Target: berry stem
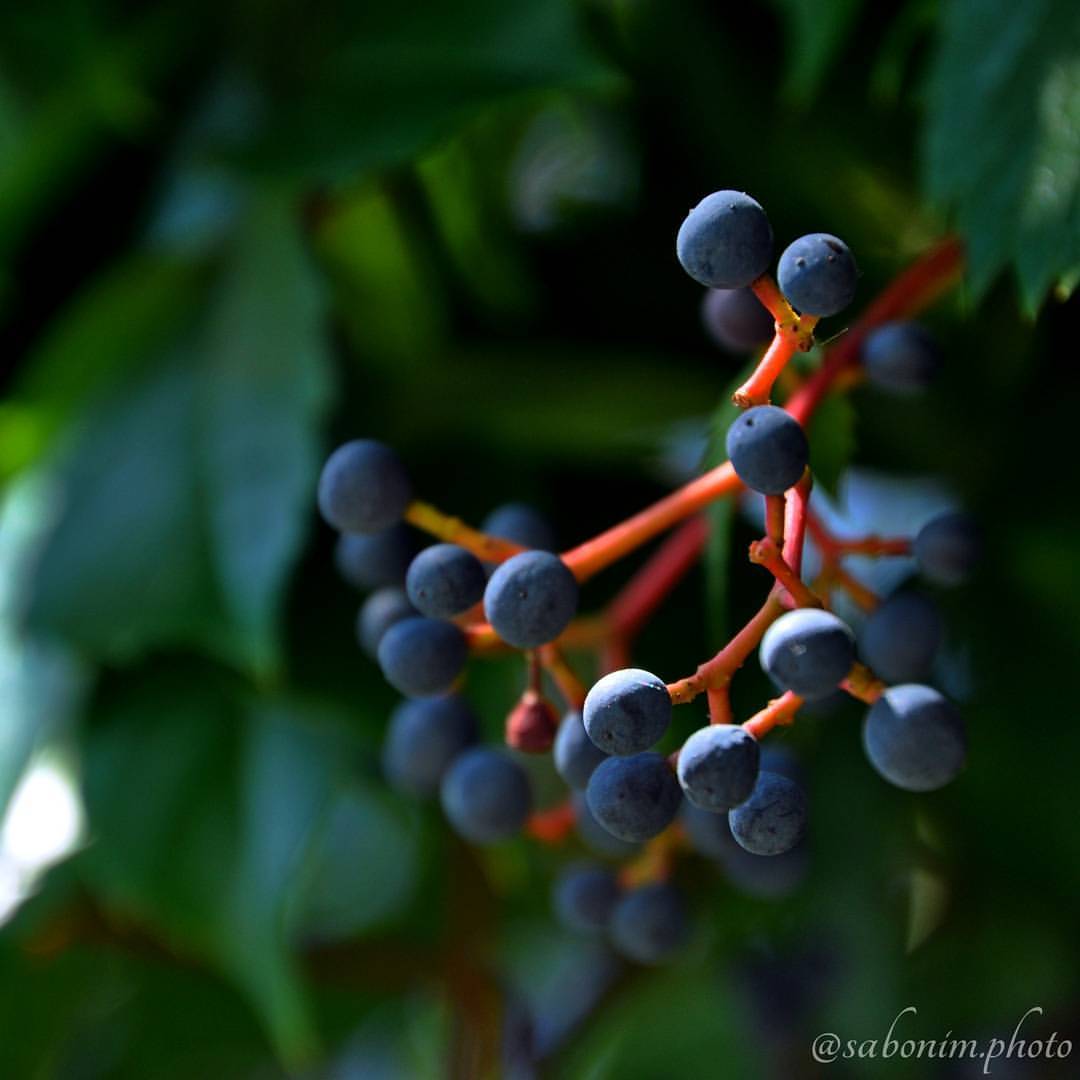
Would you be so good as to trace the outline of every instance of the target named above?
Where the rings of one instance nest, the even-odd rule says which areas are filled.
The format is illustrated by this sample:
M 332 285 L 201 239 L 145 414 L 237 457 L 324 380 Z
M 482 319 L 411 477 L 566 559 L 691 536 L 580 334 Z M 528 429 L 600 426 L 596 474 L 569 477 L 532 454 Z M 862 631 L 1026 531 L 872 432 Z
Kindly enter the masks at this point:
M 760 739 L 775 726 L 792 724 L 797 711 L 804 704 L 804 699 L 791 691 L 786 691 L 780 697 L 770 700 L 765 708 L 743 723 L 743 728 L 756 738 Z
M 807 528 L 815 544 L 826 561 L 848 555 L 863 555 L 872 557 L 901 556 L 911 554 L 911 541 L 904 538 L 886 539 L 873 535 L 852 539 L 844 539 L 833 536 L 816 514 L 810 511 L 807 515 Z
M 551 644 L 541 647 L 538 651 L 538 659 L 557 687 L 568 709 L 580 711 L 585 699 L 587 689 L 567 662 L 557 647 Z
M 679 824 L 673 824 L 649 841 L 639 856 L 624 866 L 619 873 L 619 885 L 625 889 L 631 889 L 652 883 L 665 881 L 671 876 L 679 852 L 687 846 L 685 835 Z
M 524 827 L 526 834 L 546 845 L 555 846 L 563 842 L 572 830 L 575 822 L 575 813 L 572 801 L 568 800 L 546 809 L 535 811 L 531 814 Z
M 784 495 L 769 495 L 764 497 L 765 501 L 765 534 L 774 544 L 778 548 L 783 547 L 786 511 L 786 499 Z
M 721 687 L 715 687 L 707 689 L 707 697 L 709 708 L 710 724 L 732 724 L 733 716 L 730 698 L 729 686 L 725 685 Z
M 875 676 L 871 670 L 861 663 L 856 663 L 845 680 L 841 681 L 840 688 L 857 699 L 870 704 L 876 701 L 886 689 L 886 684 Z
M 752 374 L 735 392 L 732 397 L 733 404 L 743 409 L 769 403 L 774 384 L 796 352 L 809 350 L 813 342 L 813 332 L 817 319 L 813 317 L 799 317 L 792 312 L 789 320 L 777 321 L 774 337 Z
M 446 514 L 429 504 L 417 500 L 409 504 L 404 513 L 404 519 L 417 528 L 443 541 L 460 545 L 486 562 L 502 562 L 526 549 L 522 546 L 484 533 L 469 526 L 460 519 Z
M 750 561 L 767 569 L 786 593 L 792 604 L 799 607 L 823 607 L 822 602 L 794 572 L 785 560 L 780 550 L 771 538 L 767 537 L 751 543 L 749 551 Z

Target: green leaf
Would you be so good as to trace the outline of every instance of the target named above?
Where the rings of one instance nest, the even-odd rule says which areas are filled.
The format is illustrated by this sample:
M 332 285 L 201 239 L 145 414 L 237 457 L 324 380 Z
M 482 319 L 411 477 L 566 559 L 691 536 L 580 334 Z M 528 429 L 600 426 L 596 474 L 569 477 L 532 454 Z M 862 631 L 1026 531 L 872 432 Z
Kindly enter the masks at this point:
M 810 0 L 772 0 L 782 16 L 788 56 L 788 69 L 784 84 L 784 94 L 792 102 L 805 105 L 816 93 L 832 62 L 843 47 L 860 13 L 862 0 L 838 0 L 825 4 Z
M 184 349 L 88 411 L 59 468 L 63 512 L 45 547 L 33 581 L 28 618 L 30 628 L 64 637 L 95 656 L 124 659 L 163 644 L 193 643 L 263 671 L 275 663 L 277 610 L 287 574 L 303 537 L 314 487 L 326 390 L 327 360 L 321 334 L 316 283 L 285 202 L 273 197 L 258 201 L 219 284 L 199 350 Z
M 85 762 L 87 814 L 94 841 L 81 858 L 84 875 L 109 909 L 137 922 L 181 950 L 194 951 L 231 977 L 249 996 L 269 1028 L 283 1059 L 294 1064 L 309 1059 L 316 1046 L 312 1020 L 290 945 L 289 913 L 304 884 L 303 870 L 345 761 L 338 731 L 323 724 L 321 716 L 291 702 L 242 700 L 210 672 L 171 666 L 136 681 L 102 707 L 88 743 Z
M 835 496 L 841 475 L 853 458 L 856 446 L 855 429 L 856 415 L 854 407 L 849 397 L 842 394 L 831 394 L 821 404 L 815 412 L 808 434 L 810 446 L 810 463 L 815 479 L 828 493 Z
M 973 291 L 980 295 L 1003 269 L 1012 266 L 1017 273 L 1025 306 L 1033 313 L 1050 287 L 1072 288 L 1080 271 L 1080 23 L 1072 0 L 1039 0 L 1017 5 L 1004 0 L 955 0 L 947 6 L 930 80 L 928 120 L 925 132 L 925 181 L 930 195 L 951 209 L 967 245 Z

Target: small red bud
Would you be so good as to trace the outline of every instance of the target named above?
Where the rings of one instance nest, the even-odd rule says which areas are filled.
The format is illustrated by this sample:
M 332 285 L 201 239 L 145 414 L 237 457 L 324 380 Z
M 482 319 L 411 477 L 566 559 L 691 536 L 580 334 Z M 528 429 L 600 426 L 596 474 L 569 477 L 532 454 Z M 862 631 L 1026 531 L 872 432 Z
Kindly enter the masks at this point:
M 558 718 L 552 706 L 533 690 L 527 690 L 506 718 L 505 741 L 512 748 L 529 753 L 540 753 L 548 751 L 553 744 L 558 724 Z

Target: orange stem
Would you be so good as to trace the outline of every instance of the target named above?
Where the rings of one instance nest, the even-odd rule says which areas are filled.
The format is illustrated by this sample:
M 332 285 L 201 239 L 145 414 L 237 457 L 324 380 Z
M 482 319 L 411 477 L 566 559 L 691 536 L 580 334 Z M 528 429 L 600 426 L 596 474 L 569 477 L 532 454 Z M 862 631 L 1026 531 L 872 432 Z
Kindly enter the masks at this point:
M 797 711 L 804 704 L 804 699 L 790 691 L 786 691 L 780 697 L 770 700 L 767 706 L 744 723 L 743 728 L 756 738 L 760 739 L 775 726 L 792 724 Z
M 574 828 L 575 814 L 573 802 L 569 800 L 547 809 L 533 812 L 525 824 L 524 830 L 526 834 L 545 844 L 554 846 L 562 842 Z
M 538 650 L 539 660 L 556 685 L 568 709 L 581 710 L 587 692 L 586 688 L 555 645 L 550 644 L 542 647 Z
M 483 560 L 490 562 L 502 562 L 524 550 L 522 546 L 484 533 L 469 526 L 460 519 L 446 514 L 429 504 L 417 500 L 409 504 L 404 513 L 404 519 L 416 527 L 445 542 L 454 543 L 466 548 Z
M 887 687 L 885 683 L 876 677 L 872 671 L 863 664 L 857 663 L 849 674 L 841 683 L 839 687 L 852 696 L 869 704 L 875 702 L 882 694 Z

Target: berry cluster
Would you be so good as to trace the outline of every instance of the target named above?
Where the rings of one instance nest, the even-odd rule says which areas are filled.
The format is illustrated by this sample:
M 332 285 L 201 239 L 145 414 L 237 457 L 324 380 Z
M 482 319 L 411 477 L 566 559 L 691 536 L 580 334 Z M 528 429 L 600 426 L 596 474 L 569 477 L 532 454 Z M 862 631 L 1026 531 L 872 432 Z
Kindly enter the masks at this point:
M 733 400 L 742 409 L 726 434 L 728 461 L 615 527 L 560 555 L 547 522 L 527 505 L 509 504 L 493 512 L 478 531 L 414 498 L 407 470 L 392 449 L 371 440 L 350 441 L 331 454 L 320 479 L 318 498 L 323 517 L 341 532 L 336 561 L 345 580 L 371 591 L 358 614 L 357 639 L 406 701 L 393 712 L 384 744 L 384 772 L 394 786 L 418 796 L 439 795 L 446 817 L 460 836 L 477 845 L 501 841 L 525 829 L 541 842 L 560 843 L 572 826 L 594 854 L 627 861 L 619 872 L 604 864 L 571 864 L 556 881 L 553 903 L 562 921 L 579 931 L 607 933 L 620 952 L 642 963 L 657 963 L 677 952 L 690 931 L 685 904 L 671 879 L 677 854 L 689 850 L 720 862 L 732 879 L 770 887 L 763 863 L 790 877 L 808 825 L 808 801 L 797 766 L 760 742 L 774 726 L 791 723 L 798 711 L 844 691 L 868 704 L 862 738 L 869 763 L 888 782 L 913 792 L 936 790 L 959 774 L 966 756 L 964 724 L 955 706 L 924 681 L 930 675 L 943 635 L 942 617 L 928 594 L 906 588 L 880 601 L 843 566 L 847 556 L 912 557 L 923 578 L 934 585 L 955 586 L 968 578 L 979 555 L 980 537 L 968 517 L 952 512 L 928 522 L 913 539 L 837 539 L 810 507 L 809 447 L 804 426 L 821 399 L 861 377 L 890 393 L 913 394 L 924 388 L 940 364 L 935 343 L 909 316 L 948 284 L 958 267 L 956 247 L 944 244 L 901 277 L 801 382 L 788 361 L 812 347 L 817 320 L 842 311 L 854 298 L 859 274 L 848 246 L 821 232 L 797 238 L 780 255 L 776 282 L 769 276 L 774 234 L 762 207 L 746 194 L 720 190 L 692 209 L 677 234 L 677 256 L 689 275 L 708 287 L 702 313 L 711 337 L 731 351 L 768 346 Z M 746 488 L 764 499 L 765 534 L 750 547 L 750 561 L 769 571 L 774 581 L 762 607 L 719 653 L 672 683 L 629 664 L 630 643 L 639 628 L 703 550 L 707 531 L 701 509 Z M 506 717 L 505 747 L 478 745 L 479 720 L 460 692 L 469 656 L 510 649 L 525 653 L 524 690 Z M 677 524 L 673 533 L 602 616 L 578 616 L 580 586 L 595 573 Z M 733 718 L 728 684 L 754 651 L 779 695 L 741 725 Z M 570 793 L 565 803 L 538 809 L 520 754 L 549 752 Z M 677 706 L 705 696 L 711 721 L 670 753 L 657 752 Z M 564 656 L 567 649 L 596 654 L 601 674 L 587 691 Z M 831 609 L 837 589 L 867 612 L 858 634 Z M 821 578 L 804 583 L 800 567 L 808 535 L 821 554 Z M 783 408 L 770 402 L 780 376 L 789 389 Z M 553 686 L 566 702 L 561 721 L 547 694 Z M 418 529 L 439 541 L 421 548 Z

